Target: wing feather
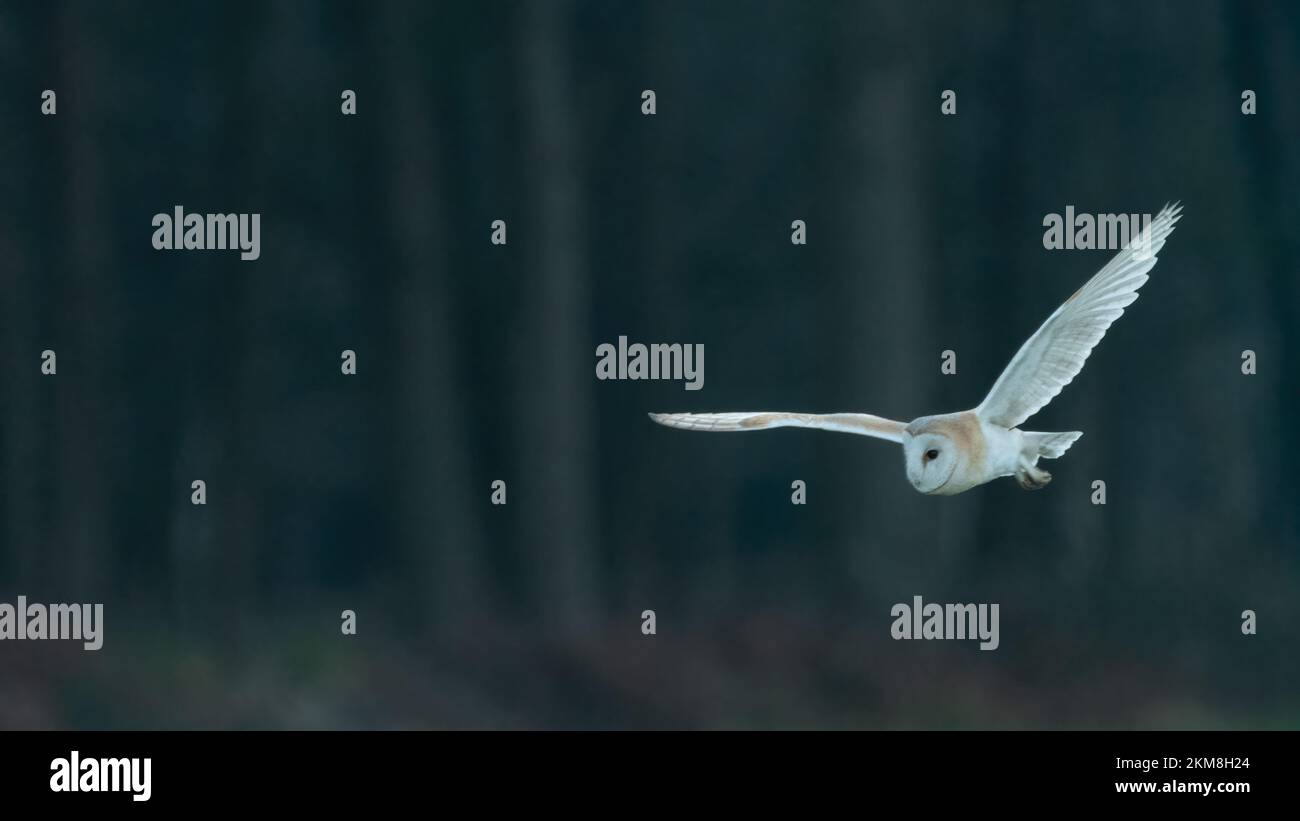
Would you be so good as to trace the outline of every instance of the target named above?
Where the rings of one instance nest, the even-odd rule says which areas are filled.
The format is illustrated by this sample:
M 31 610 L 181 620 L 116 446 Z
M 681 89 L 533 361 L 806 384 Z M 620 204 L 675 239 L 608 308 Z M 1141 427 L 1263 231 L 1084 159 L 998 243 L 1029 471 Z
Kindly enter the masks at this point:
M 983 420 L 1008 428 L 1016 427 L 1049 403 L 1081 371 L 1087 358 L 1111 325 L 1138 296 L 1137 290 L 1147 282 L 1159 252 L 1181 216 L 1181 207 L 1176 203 L 1164 207 L 1143 233 L 1132 241 L 1082 287 L 1063 303 L 1024 344 L 1003 372 L 976 411 Z
M 719 432 L 732 432 L 784 427 L 814 428 L 869 436 L 901 443 L 905 423 L 866 414 L 853 413 L 811 414 L 775 412 L 698 413 L 648 414 L 654 421 L 665 426 L 688 430 Z

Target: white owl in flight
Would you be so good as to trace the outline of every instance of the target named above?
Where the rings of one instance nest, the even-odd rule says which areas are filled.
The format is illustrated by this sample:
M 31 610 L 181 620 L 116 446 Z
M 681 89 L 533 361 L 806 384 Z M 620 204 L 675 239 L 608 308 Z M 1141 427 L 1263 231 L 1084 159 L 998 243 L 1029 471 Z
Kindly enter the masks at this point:
M 698 431 L 744 431 L 781 427 L 819 428 L 885 439 L 902 444 L 908 479 L 918 492 L 952 496 L 1000 477 L 1014 475 L 1023 489 L 1041 489 L 1052 477 L 1037 465 L 1038 458 L 1059 458 L 1083 432 L 1024 432 L 1017 427 L 1049 403 L 1081 370 L 1089 354 L 1115 320 L 1135 301 L 1175 223 L 1180 219 L 1181 207 L 1167 205 L 1141 234 L 1050 315 L 1040 328 L 1025 342 L 977 408 L 960 412 L 920 417 L 906 423 L 860 413 L 815 414 L 767 412 L 649 414 L 654 421 L 667 426 Z

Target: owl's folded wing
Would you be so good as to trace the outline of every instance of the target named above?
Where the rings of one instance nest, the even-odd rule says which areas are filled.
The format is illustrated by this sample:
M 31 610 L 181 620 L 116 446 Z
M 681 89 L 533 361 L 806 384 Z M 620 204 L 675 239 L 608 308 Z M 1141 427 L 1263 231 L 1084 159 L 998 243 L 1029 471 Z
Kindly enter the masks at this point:
M 980 418 L 1006 428 L 1014 428 L 1045 406 L 1080 372 L 1088 356 L 1110 326 L 1138 296 L 1137 291 L 1148 279 L 1148 273 L 1156 263 L 1158 254 L 1180 217 L 1181 207 L 1175 204 L 1165 206 L 1142 234 L 1131 242 L 1071 297 L 1066 300 L 1024 344 L 1003 372 L 976 411 Z
M 648 415 L 656 422 L 666 426 L 690 430 L 721 432 L 746 431 L 782 427 L 815 428 L 870 436 L 901 443 L 905 423 L 866 414 L 851 413 L 813 414 L 774 412 L 737 412 L 704 414 L 688 413 L 661 414 L 653 413 Z

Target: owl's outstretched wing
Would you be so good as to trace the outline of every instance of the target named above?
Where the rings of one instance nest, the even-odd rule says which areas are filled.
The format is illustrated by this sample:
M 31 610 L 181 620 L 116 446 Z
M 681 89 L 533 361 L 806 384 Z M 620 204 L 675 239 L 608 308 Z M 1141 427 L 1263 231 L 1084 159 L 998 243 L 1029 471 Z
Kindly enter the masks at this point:
M 866 414 L 851 413 L 811 414 L 774 412 L 702 413 L 648 414 L 654 421 L 665 426 L 689 430 L 724 432 L 746 431 L 782 427 L 814 428 L 870 436 L 901 443 L 905 423 Z
M 1138 296 L 1137 291 L 1148 279 L 1148 273 L 1156 263 L 1158 254 L 1180 217 L 1181 207 L 1176 203 L 1164 207 L 1141 235 L 1132 241 L 1104 267 L 1059 307 L 1024 344 L 1003 372 L 976 411 L 980 418 L 1006 428 L 1014 428 L 1045 406 L 1080 372 L 1088 356 L 1110 326 Z

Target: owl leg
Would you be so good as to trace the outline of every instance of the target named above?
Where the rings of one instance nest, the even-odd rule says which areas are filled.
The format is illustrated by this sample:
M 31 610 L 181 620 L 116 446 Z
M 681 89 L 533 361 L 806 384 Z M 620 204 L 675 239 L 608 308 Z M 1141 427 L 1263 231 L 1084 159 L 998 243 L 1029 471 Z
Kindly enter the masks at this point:
M 1025 490 L 1035 490 L 1040 489 L 1048 484 L 1052 478 L 1050 473 L 1030 463 L 1022 462 L 1015 476 L 1020 487 Z

